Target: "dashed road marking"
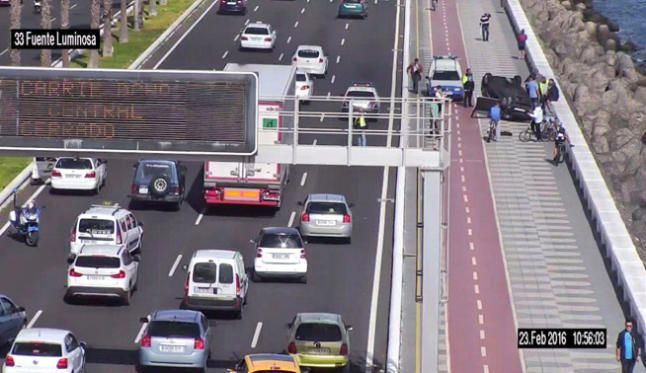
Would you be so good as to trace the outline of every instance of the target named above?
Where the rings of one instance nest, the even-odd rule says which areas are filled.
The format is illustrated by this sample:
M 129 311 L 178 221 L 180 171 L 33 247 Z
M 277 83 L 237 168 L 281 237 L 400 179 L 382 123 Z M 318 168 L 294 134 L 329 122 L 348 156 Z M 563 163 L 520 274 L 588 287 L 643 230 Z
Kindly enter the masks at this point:
M 337 64 L 339 64 L 341 59 L 341 56 L 337 56 L 336 61 Z
M 305 8 L 303 7 L 300 12 L 302 15 L 305 11 Z
M 239 39 L 240 35 L 241 34 L 236 34 L 236 35 L 233 40 L 235 42 Z
M 204 216 L 204 214 L 202 213 L 200 213 L 197 218 L 194 225 L 199 225 Z
M 478 321 L 480 325 L 483 325 L 484 323 L 484 318 L 483 314 L 479 314 L 478 317 Z
M 465 183 L 465 175 L 461 175 L 461 182 L 464 183 Z
M 43 312 L 42 310 L 38 310 L 27 325 L 27 328 L 32 328 L 35 324 Z
M 225 52 L 222 56 L 222 59 L 225 59 L 227 56 L 229 52 L 228 50 L 226 51 Z
M 297 20 L 294 25 L 294 28 L 297 28 L 299 24 L 299 23 Z
M 279 62 L 280 61 L 283 59 L 284 55 L 284 53 L 281 53 L 278 58 Z
M 475 256 L 472 256 L 471 261 L 472 261 L 472 265 L 475 266 L 477 266 L 477 261 Z
M 478 280 L 478 275 L 477 271 L 473 271 L 472 277 L 473 275 L 473 280 L 476 281 Z
M 302 176 L 301 182 L 300 185 L 303 186 L 305 185 L 307 179 L 308 173 L 306 172 L 304 172 Z
M 250 19 L 246 19 L 244 25 L 245 23 L 245 26 L 249 24 L 250 23 Z
M 257 345 L 262 328 L 263 324 L 262 322 L 258 322 L 252 340 L 251 344 L 251 348 L 254 349 Z
M 483 340 L 485 339 L 485 332 L 482 328 L 480 331 L 480 339 Z
M 168 274 L 168 277 L 172 277 L 174 274 L 183 256 L 182 254 L 179 254 L 173 264 Z
M 482 303 L 480 299 L 478 299 L 477 302 L 477 308 L 478 310 L 482 310 Z
M 286 43 L 289 44 L 291 41 L 292 37 L 290 35 L 287 39 Z
M 479 285 L 477 284 L 474 285 L 474 290 L 475 294 L 479 294 L 480 293 L 479 289 Z
M 9 51 L 9 48 L 4 49 L 1 53 L 0 51 L 0 56 L 4 55 L 5 54 Z
M 483 373 L 489 373 L 489 369 L 487 364 L 484 364 L 483 367 Z
M 345 30 L 348 30 L 349 26 L 349 23 L 346 23 L 345 26 Z
M 470 212 L 470 208 L 467 206 L 465 206 L 465 211 L 468 215 Z
M 254 9 L 254 13 L 255 11 L 256 13 L 259 8 L 258 4 Z
M 467 234 L 468 232 L 468 236 L 472 236 L 473 234 L 472 229 L 468 229 Z
M 467 217 L 467 224 L 471 224 L 471 218 L 469 217 Z
M 481 347 L 481 355 L 482 357 L 486 357 L 487 356 L 486 347 L 482 346 Z
M 323 122 L 325 118 L 325 113 L 322 113 L 320 117 L 320 122 Z
M 78 4 L 73 4 L 70 8 L 70 10 L 75 8 Z
M 289 221 L 288 223 L 288 227 L 292 227 L 293 223 L 294 223 L 295 215 L 296 215 L 295 211 L 292 211 L 290 215 Z
M 476 250 L 475 249 L 474 243 L 473 242 L 469 242 L 469 249 L 472 251 Z
M 331 79 L 331 84 L 334 84 L 336 76 L 334 74 Z
M 465 203 L 468 203 L 468 196 L 465 194 L 463 194 L 463 199 Z
M 342 38 L 341 42 L 341 46 L 343 46 L 345 43 L 345 38 Z
M 462 185 L 462 186 L 461 188 L 464 193 L 465 191 L 466 193 L 467 189 L 466 185 Z

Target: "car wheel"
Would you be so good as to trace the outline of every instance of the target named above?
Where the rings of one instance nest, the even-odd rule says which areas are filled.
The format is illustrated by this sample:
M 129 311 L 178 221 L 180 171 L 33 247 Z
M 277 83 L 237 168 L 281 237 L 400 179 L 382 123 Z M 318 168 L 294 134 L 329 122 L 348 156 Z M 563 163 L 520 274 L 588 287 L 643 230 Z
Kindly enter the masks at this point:
M 252 273 L 252 281 L 255 282 L 262 282 L 262 278 L 255 272 L 255 269 Z
M 244 307 L 242 304 L 239 311 L 236 311 L 235 317 L 239 320 L 242 320 L 243 316 L 243 311 Z
M 352 240 L 352 238 L 350 237 L 346 237 L 344 240 L 345 244 L 351 244 Z
M 122 300 L 123 305 L 127 306 L 130 305 L 131 301 L 131 290 L 128 290 L 123 297 Z
M 299 279 L 300 283 L 305 284 L 307 284 L 307 276 L 305 276 L 307 275 L 303 276 Z

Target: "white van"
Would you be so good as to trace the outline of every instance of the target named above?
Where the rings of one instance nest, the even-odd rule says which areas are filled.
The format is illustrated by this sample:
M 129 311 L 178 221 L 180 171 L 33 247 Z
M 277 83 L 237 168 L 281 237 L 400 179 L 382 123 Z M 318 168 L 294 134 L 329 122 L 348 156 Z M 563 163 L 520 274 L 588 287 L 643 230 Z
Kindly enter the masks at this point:
M 77 255 L 83 246 L 90 245 L 118 245 L 127 247 L 129 252 L 134 253 L 141 249 L 143 237 L 143 223 L 137 220 L 134 215 L 126 209 L 121 208 L 118 204 L 107 204 L 103 205 L 93 205 L 76 219 L 70 234 L 70 257 Z
M 238 318 L 242 317 L 243 306 L 246 302 L 249 281 L 246 273 L 242 254 L 238 251 L 224 250 L 198 250 L 192 256 L 189 265 L 184 267 L 187 273 L 184 289 L 184 306 L 191 309 L 202 310 L 218 310 L 233 311 L 237 313 Z

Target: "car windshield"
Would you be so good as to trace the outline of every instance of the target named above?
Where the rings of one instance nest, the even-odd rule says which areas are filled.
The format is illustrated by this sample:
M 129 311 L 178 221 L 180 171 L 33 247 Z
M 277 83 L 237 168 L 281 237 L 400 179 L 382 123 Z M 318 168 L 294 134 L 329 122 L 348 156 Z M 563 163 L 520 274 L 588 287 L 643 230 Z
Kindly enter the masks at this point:
M 305 74 L 296 74 L 296 81 L 300 82 L 304 82 L 307 81 L 306 76 Z
M 353 91 L 348 91 L 346 95 L 347 97 L 351 97 L 370 98 L 374 98 L 375 96 L 373 92 L 369 91 L 359 91 L 355 90 Z
M 319 56 L 319 51 L 310 49 L 302 49 L 298 51 L 298 57 L 305 58 L 318 58 Z
M 193 269 L 193 282 L 198 283 L 215 283 L 217 270 L 217 265 L 214 263 L 196 263 Z
M 170 179 L 171 183 L 177 183 L 177 176 L 174 171 L 175 169 L 174 164 L 169 163 L 151 162 L 140 162 L 136 172 L 135 181 L 139 184 L 147 184 L 151 182 L 154 178 L 160 176 L 164 176 Z
M 313 323 L 305 323 L 298 326 L 296 333 L 296 340 L 309 341 L 327 342 L 342 341 L 342 334 L 340 329 L 336 324 Z
M 359 4 L 360 4 L 362 0 L 344 0 L 344 3 Z
M 60 344 L 47 343 L 33 342 L 16 342 L 11 353 L 14 355 L 35 356 L 48 357 L 57 357 L 62 356 L 62 350 Z
M 196 339 L 200 338 L 200 330 L 198 324 L 191 322 L 165 321 L 152 321 L 148 327 L 148 334 L 152 337 L 164 337 L 187 338 Z
M 81 170 L 92 169 L 92 164 L 91 160 L 87 159 L 60 158 L 56 163 L 55 167 L 61 169 L 68 169 Z
M 303 244 L 301 239 L 298 234 L 277 234 L 267 233 L 263 235 L 259 245 L 260 247 L 273 248 L 302 248 Z
M 435 71 L 433 75 L 432 80 L 451 81 L 460 80 L 459 74 L 455 71 Z
M 337 202 L 313 202 L 308 205 L 307 209 L 307 213 L 312 214 L 319 214 L 342 215 L 347 214 L 347 210 L 345 204 Z
M 80 219 L 78 231 L 81 233 L 86 233 L 92 235 L 110 235 L 114 233 L 115 227 L 114 221 L 110 220 L 100 219 L 91 219 L 83 218 L 85 219 Z
M 244 34 L 261 35 L 269 35 L 269 33 L 270 33 L 268 29 L 263 27 L 249 27 L 245 29 Z
M 120 268 L 120 261 L 118 257 L 96 256 L 91 256 L 78 256 L 75 263 L 76 267 L 101 268 Z

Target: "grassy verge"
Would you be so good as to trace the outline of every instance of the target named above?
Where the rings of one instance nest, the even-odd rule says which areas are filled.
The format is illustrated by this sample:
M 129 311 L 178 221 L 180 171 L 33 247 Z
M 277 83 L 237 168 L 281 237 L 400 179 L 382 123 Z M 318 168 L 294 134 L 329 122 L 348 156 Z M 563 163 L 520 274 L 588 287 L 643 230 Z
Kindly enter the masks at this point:
M 112 31 L 114 51 L 112 58 L 106 58 L 100 57 L 99 67 L 104 68 L 126 68 L 133 62 L 187 9 L 197 0 L 169 0 L 166 6 L 157 5 L 157 16 L 153 17 L 147 17 L 146 21 L 140 32 L 135 32 L 129 28 L 129 42 L 124 44 L 119 44 L 118 40 L 119 26 L 118 22 Z M 0 157 L 0 191 L 27 166 L 32 158 L 16 157 Z M 87 56 L 82 56 L 71 63 L 72 67 L 87 67 Z M 129 23 L 132 24 L 132 17 L 129 17 Z
M 169 0 L 166 6 L 157 5 L 157 16 L 153 17 L 147 17 L 144 25 L 140 32 L 135 32 L 129 28 L 128 38 L 129 42 L 121 45 L 118 41 L 118 37 L 120 24 L 118 22 L 112 30 L 113 42 L 113 57 L 106 58 L 100 57 L 99 62 L 99 68 L 126 68 L 132 64 L 177 18 L 197 0 Z M 87 67 L 88 55 L 86 54 L 76 59 L 71 63 L 72 67 Z M 129 24 L 133 23 L 133 17 L 129 17 Z

